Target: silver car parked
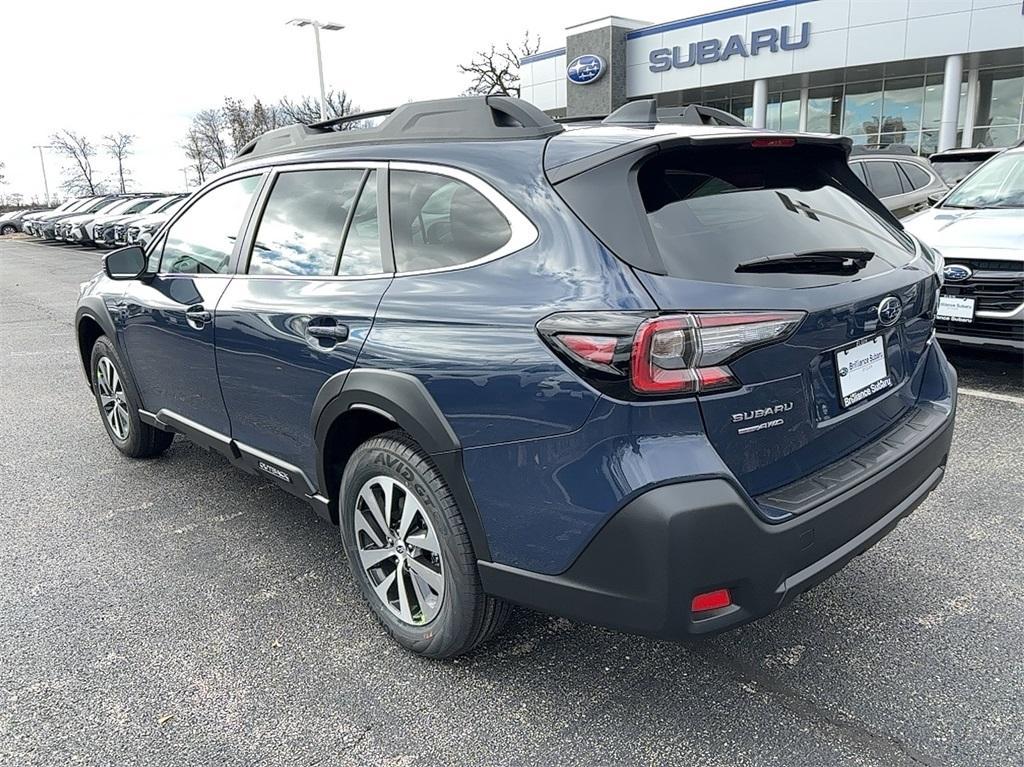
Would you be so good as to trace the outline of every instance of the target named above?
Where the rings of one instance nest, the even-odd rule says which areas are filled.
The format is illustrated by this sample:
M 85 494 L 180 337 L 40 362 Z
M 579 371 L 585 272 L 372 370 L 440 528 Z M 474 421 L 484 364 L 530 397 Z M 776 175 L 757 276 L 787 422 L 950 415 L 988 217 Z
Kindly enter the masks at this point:
M 947 192 L 948 187 L 925 158 L 917 156 L 908 145 L 892 145 L 887 147 L 875 149 L 856 146 L 848 164 L 854 172 L 897 218 L 901 218 L 929 208 L 934 198 Z
M 973 345 L 1010 347 L 1024 350 L 1024 145 L 994 156 L 965 179 L 932 209 L 908 218 L 903 222 L 906 229 L 940 253 L 944 259 L 944 282 L 937 310 L 936 333 L 941 340 Z

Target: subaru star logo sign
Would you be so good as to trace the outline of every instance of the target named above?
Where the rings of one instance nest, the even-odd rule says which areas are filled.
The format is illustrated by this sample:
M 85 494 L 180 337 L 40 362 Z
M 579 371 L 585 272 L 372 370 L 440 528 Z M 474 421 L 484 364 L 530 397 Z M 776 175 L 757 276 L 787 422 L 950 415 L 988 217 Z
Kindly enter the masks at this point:
M 591 83 L 597 80 L 604 74 L 606 67 L 605 60 L 600 56 L 592 54 L 584 54 L 574 59 L 568 66 L 566 72 L 567 79 L 574 84 L 583 85 Z
M 889 296 L 882 300 L 877 309 L 878 319 L 883 326 L 892 326 L 899 320 L 902 314 L 902 305 L 899 299 L 894 296 Z
M 956 264 L 951 264 L 944 267 L 943 272 L 944 280 L 950 282 L 961 282 L 966 280 L 971 277 L 973 273 L 972 269 L 964 265 Z

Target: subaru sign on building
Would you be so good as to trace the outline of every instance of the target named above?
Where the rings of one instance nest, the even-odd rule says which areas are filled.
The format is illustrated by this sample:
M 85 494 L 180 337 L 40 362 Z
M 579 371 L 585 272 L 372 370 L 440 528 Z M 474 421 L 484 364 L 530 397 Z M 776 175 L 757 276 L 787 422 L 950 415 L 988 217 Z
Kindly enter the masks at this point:
M 858 144 L 907 144 L 922 155 L 957 146 L 1008 146 L 1024 138 L 1024 5 L 1021 0 L 771 0 L 693 17 L 655 23 L 613 16 L 567 28 L 566 46 L 523 58 L 521 68 L 522 96 L 553 115 L 606 114 L 631 99 L 655 97 L 661 107 L 700 103 L 733 113 L 755 127 L 847 134 Z
M 568 80 L 575 84 L 584 85 L 598 80 L 604 73 L 606 65 L 602 57 L 590 54 L 585 54 L 574 59 L 567 68 L 566 73 Z

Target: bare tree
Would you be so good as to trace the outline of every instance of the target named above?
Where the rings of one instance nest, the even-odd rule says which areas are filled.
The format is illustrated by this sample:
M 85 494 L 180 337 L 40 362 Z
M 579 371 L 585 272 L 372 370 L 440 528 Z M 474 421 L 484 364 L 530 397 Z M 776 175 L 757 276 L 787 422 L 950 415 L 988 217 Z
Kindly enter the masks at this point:
M 203 142 L 197 130 L 193 127 L 186 136 L 186 140 L 181 145 L 189 164 L 189 168 L 194 171 L 197 180 L 200 185 L 204 183 L 206 178 L 207 173 L 210 169 L 210 164 L 206 158 L 203 147 Z
M 468 65 L 458 65 L 458 72 L 472 76 L 472 82 L 463 94 L 467 95 L 487 95 L 494 94 L 518 97 L 520 93 L 519 68 L 523 57 L 537 53 L 540 48 L 540 37 L 536 37 L 531 41 L 530 33 L 526 31 L 519 46 L 515 47 L 507 43 L 502 50 L 491 44 L 490 51 L 477 51 Z
M 5 175 L 3 171 L 5 167 L 5 162 L 0 161 L 0 185 L 3 185 L 7 183 L 6 180 Z
M 103 185 L 94 179 L 94 170 L 91 162 L 97 151 L 88 138 L 69 130 L 64 130 L 51 136 L 50 145 L 56 152 L 69 160 L 70 164 L 64 168 L 65 176 L 63 186 L 68 193 L 96 195 Z
M 280 124 L 312 124 L 321 122 L 319 104 L 319 100 L 304 95 L 300 100 L 294 102 L 286 97 L 282 98 L 276 108 Z M 351 100 L 344 90 L 336 90 L 332 88 L 326 92 L 325 109 L 328 119 L 345 116 L 355 111 Z M 358 126 L 348 123 L 338 127 L 342 130 L 348 130 Z
M 117 162 L 117 179 L 121 194 L 126 192 L 126 182 L 130 177 L 130 172 L 125 166 L 126 158 L 134 153 L 131 147 L 136 137 L 132 134 L 119 133 L 115 134 L 109 134 L 103 137 L 107 153 Z
M 230 158 L 231 152 L 225 134 L 229 128 L 221 110 L 215 109 L 208 109 L 200 112 L 194 117 L 192 129 L 198 136 L 203 158 L 212 169 L 219 170 L 225 168 Z

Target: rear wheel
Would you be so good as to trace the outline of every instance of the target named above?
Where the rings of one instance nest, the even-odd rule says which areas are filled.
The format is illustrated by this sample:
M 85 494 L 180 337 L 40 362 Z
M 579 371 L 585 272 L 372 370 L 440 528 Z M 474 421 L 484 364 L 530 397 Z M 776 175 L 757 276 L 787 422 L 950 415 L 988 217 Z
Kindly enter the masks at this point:
M 123 372 L 124 368 L 113 345 L 106 336 L 99 336 L 92 349 L 90 369 L 94 393 L 103 423 L 114 446 L 124 454 L 134 458 L 146 458 L 158 455 L 170 447 L 174 434 L 156 429 L 142 422 L 138 413 L 140 402 Z
M 0 235 L 8 235 L 13 234 L 17 232 L 17 228 L 13 225 L 8 224 L 0 228 Z
M 484 594 L 476 567 L 476 558 L 460 512 L 451 493 L 430 457 L 404 432 L 392 431 L 364 442 L 350 458 L 342 478 L 339 509 L 341 530 L 351 570 L 368 604 L 389 633 L 406 648 L 427 657 L 446 658 L 466 653 L 498 632 L 507 620 L 509 605 Z

